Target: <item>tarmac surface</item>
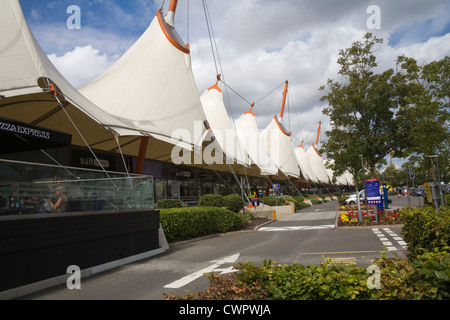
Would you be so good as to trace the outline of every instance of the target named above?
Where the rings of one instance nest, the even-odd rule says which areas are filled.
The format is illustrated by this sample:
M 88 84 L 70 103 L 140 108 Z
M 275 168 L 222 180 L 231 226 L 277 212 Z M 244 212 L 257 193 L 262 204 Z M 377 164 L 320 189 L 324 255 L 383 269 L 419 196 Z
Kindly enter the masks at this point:
M 212 271 L 224 273 L 233 272 L 233 265 L 238 262 L 253 262 L 257 265 L 268 258 L 281 264 L 299 263 L 305 265 L 321 263 L 325 257 L 335 262 L 367 267 L 380 258 L 381 252 L 386 251 L 389 257 L 404 258 L 406 251 L 401 234 L 401 225 L 362 227 L 336 227 L 335 223 L 338 206 L 337 200 L 305 208 L 297 212 L 277 217 L 278 219 L 260 226 L 255 230 L 249 230 L 218 234 L 171 244 L 168 250 L 159 255 L 81 279 L 81 290 L 69 290 L 65 284 L 28 295 L 19 299 L 49 300 L 163 300 L 163 293 L 170 294 L 184 295 L 187 291 L 194 292 L 207 288 L 209 284 L 204 274 Z M 408 205 L 408 199 L 394 196 L 392 209 Z M 412 205 L 419 205 L 418 198 L 411 198 Z

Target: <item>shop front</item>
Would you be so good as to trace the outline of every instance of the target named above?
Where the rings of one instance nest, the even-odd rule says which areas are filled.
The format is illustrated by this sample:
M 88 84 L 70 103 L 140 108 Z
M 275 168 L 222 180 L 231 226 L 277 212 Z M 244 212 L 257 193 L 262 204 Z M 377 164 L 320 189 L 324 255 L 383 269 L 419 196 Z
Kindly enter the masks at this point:
M 0 123 L 1 152 L 0 163 L 0 299 L 10 299 L 62 283 L 69 277 L 68 266 L 78 266 L 85 276 L 158 254 L 167 249 L 164 234 L 160 229 L 159 212 L 154 209 L 154 181 L 152 176 L 130 174 L 119 171 L 126 171 L 123 162 L 113 155 L 108 153 L 93 155 L 88 149 L 71 146 L 71 135 L 28 124 L 1 118 Z

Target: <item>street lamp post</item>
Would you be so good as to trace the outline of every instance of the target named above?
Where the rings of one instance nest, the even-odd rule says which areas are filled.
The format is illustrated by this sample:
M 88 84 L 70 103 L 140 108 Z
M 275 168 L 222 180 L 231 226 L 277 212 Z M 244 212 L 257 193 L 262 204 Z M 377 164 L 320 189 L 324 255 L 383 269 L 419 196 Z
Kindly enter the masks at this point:
M 365 200 L 366 210 L 367 208 L 367 189 L 366 191 L 365 188 L 365 170 L 364 166 L 363 157 L 361 156 L 362 171 L 363 175 L 363 191 L 364 189 L 365 191 L 364 196 L 365 194 Z
M 408 206 L 411 207 L 411 203 L 409 190 L 408 179 L 408 171 L 406 171 L 405 174 L 405 178 L 407 190 L 407 192 Z
M 443 196 L 441 185 L 441 182 L 439 168 L 438 155 L 425 155 L 425 157 L 430 158 L 430 159 L 435 158 L 437 168 L 438 182 L 440 197 L 441 202 L 441 206 L 443 206 L 444 205 Z M 432 166 L 431 170 L 432 169 L 433 179 L 434 181 L 434 178 L 433 163 L 431 159 Z

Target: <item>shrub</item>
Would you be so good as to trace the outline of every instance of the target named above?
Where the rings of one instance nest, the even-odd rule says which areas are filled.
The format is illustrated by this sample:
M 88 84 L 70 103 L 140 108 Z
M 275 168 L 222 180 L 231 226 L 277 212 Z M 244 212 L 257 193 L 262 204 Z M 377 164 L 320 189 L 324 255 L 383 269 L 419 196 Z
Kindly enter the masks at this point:
M 404 208 L 401 220 L 404 225 L 402 229 L 402 234 L 406 243 L 407 243 L 409 252 L 413 258 L 421 254 L 424 250 L 428 251 L 432 251 L 436 248 L 442 248 L 450 246 L 450 208 L 446 207 L 441 207 L 438 211 L 431 207 L 423 207 L 419 208 Z
M 227 209 L 236 213 L 240 212 L 243 208 L 244 204 L 244 202 L 240 196 L 236 194 L 230 194 L 223 197 L 224 203 L 224 207 Z
M 289 201 L 293 202 L 295 206 L 295 209 L 296 211 L 301 209 L 302 208 L 309 207 L 309 205 L 303 202 L 304 198 L 300 196 L 296 197 L 286 196 L 286 200 Z
M 436 295 L 429 298 L 450 300 L 450 255 L 449 251 L 440 251 L 436 248 L 433 252 L 426 252 L 423 254 L 418 256 L 417 259 L 412 262 L 412 266 L 419 271 L 420 276 L 417 280 L 423 285 L 429 285 L 431 293 L 436 293 Z
M 158 209 L 171 208 L 180 208 L 182 207 L 182 203 L 181 200 L 175 199 L 159 199 L 157 203 L 157 207 Z
M 309 199 L 313 204 L 314 205 L 323 203 L 324 201 L 321 197 L 315 196 L 310 196 Z
M 273 206 L 277 206 L 275 205 L 281 206 L 285 205 L 285 198 L 280 196 L 274 197 L 276 196 L 268 196 L 260 198 L 260 200 L 264 205 Z
M 214 207 L 187 207 L 183 208 L 160 209 L 160 223 L 168 242 L 179 241 L 216 233 L 222 233 L 234 230 L 240 227 L 244 220 L 237 214 L 225 209 Z
M 339 196 L 338 198 L 338 202 L 340 206 L 344 206 L 346 205 L 345 200 L 350 196 L 346 195 L 344 196 Z
M 201 196 L 199 200 L 198 206 L 203 207 L 224 207 L 224 198 L 222 195 L 216 194 L 206 194 L 202 196 Z
M 368 285 L 371 275 L 365 268 L 335 263 L 331 263 L 331 258 L 325 259 L 319 266 L 313 265 L 305 266 L 295 263 L 291 265 L 281 265 L 269 260 L 264 260 L 260 266 L 256 266 L 251 262 L 238 263 L 234 267 L 239 271 L 231 275 L 221 276 L 209 274 L 210 287 L 196 295 L 192 294 L 182 297 L 164 295 L 168 299 L 208 299 L 212 300 L 227 299 L 237 299 L 294 300 L 410 300 L 449 299 L 449 279 L 450 255 L 446 252 L 435 252 L 435 253 L 422 256 L 410 263 L 406 260 L 398 260 L 388 259 L 384 256 L 375 263 L 380 269 L 380 289 L 371 289 Z

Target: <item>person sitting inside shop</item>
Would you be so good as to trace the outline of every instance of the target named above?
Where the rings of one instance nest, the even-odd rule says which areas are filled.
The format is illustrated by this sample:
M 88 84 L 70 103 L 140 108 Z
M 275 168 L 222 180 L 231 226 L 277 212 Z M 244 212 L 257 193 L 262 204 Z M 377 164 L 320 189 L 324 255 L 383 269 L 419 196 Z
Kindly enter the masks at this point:
M 67 199 L 64 193 L 63 187 L 56 187 L 55 193 L 57 198 L 56 202 L 54 204 L 50 199 L 46 199 L 47 205 L 51 208 L 51 212 L 64 212 L 67 201 Z

